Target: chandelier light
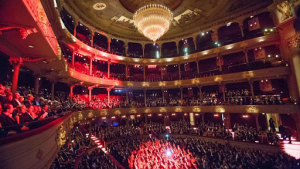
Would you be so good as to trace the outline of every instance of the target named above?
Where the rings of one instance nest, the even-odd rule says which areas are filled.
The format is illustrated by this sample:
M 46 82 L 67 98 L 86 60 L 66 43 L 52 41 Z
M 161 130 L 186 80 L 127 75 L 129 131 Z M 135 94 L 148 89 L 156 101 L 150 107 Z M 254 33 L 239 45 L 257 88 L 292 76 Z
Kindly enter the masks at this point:
M 168 31 L 172 20 L 173 20 L 173 15 L 171 11 L 166 7 L 162 5 L 156 4 L 152 4 L 145 6 L 136 11 L 133 17 L 135 27 L 137 28 L 140 33 L 146 37 L 154 42 L 154 43 Z

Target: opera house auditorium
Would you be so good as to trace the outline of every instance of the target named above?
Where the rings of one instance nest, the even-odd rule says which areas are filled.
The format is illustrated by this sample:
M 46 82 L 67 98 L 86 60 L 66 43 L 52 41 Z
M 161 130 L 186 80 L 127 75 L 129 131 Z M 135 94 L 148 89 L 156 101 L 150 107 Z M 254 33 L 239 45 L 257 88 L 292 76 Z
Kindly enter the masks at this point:
M 300 169 L 300 0 L 0 0 L 0 169 Z

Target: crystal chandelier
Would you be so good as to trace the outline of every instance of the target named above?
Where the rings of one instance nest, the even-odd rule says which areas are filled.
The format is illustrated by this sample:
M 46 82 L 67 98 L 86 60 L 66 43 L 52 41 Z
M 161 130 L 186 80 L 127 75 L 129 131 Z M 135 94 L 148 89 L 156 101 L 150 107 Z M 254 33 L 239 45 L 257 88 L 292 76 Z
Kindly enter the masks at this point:
M 149 39 L 153 41 L 154 43 L 168 31 L 172 20 L 173 20 L 173 15 L 171 11 L 166 7 L 162 5 L 155 4 L 151 4 L 143 7 L 136 11 L 133 17 L 135 27 L 137 28 L 139 32 Z

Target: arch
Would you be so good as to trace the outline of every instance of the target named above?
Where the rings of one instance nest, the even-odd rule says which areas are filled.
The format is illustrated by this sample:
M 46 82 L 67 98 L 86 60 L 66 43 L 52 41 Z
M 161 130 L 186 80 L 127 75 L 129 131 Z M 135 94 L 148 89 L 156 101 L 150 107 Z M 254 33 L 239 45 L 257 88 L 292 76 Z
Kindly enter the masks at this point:
M 145 50 L 144 48 L 145 52 L 145 58 L 160 58 L 159 49 L 159 45 L 155 43 L 156 44 L 152 43 L 154 44 L 146 44 L 145 46 Z
M 78 39 L 86 44 L 91 45 L 91 33 L 88 27 L 86 26 L 80 22 L 78 22 L 78 26 L 76 28 L 76 38 L 78 38 Z
M 221 45 L 225 45 L 237 42 L 243 40 L 240 27 L 238 23 L 234 22 L 221 27 L 218 30 L 218 42 L 222 43 L 221 44 Z
M 110 46 L 111 48 L 111 53 L 119 55 L 125 55 L 125 44 L 122 40 L 114 39 L 112 37 Z
M 212 48 L 213 44 L 212 38 L 211 35 L 213 32 L 214 31 L 205 31 L 207 32 L 203 32 L 196 37 L 196 40 L 197 50 L 200 51 L 206 50 Z
M 62 21 L 64 24 L 64 25 L 70 33 L 74 34 L 74 27 L 76 23 L 75 23 L 76 21 L 74 17 L 72 16 L 71 15 L 64 7 L 60 12 L 61 17 Z
M 129 42 L 128 45 L 128 55 L 129 57 L 140 58 L 143 56 L 143 51 L 142 44 L 138 43 Z
M 250 17 L 246 18 L 243 22 L 244 38 L 247 39 L 254 38 L 259 36 L 263 36 L 264 34 L 263 32 L 265 28 L 271 28 L 275 27 L 275 25 L 272 17 L 270 12 L 265 12 L 252 16 L 254 17 Z M 255 30 L 250 31 L 249 28 L 248 21 L 256 17 L 257 17 L 259 21 L 260 28 Z
M 162 57 L 166 57 L 164 58 L 169 57 L 175 56 L 177 55 L 177 51 L 176 42 L 172 41 L 174 42 L 169 42 L 163 43 L 161 47 Z
M 94 34 L 93 43 L 93 47 L 99 50 L 107 52 L 108 50 L 107 51 L 108 47 L 108 41 L 107 37 L 97 32 L 97 33 Z

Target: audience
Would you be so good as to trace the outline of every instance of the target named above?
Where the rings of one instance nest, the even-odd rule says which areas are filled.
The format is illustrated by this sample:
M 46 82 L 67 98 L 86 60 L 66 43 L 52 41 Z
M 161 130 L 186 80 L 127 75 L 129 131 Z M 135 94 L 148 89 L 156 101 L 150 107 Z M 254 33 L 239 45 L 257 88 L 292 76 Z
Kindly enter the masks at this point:
M 70 103 L 67 101 L 63 102 L 59 101 L 64 99 L 58 95 L 57 100 L 53 101 L 43 98 L 51 98 L 47 95 L 44 95 L 44 97 L 40 97 L 35 93 L 33 97 L 33 92 L 30 88 L 20 87 L 19 90 L 23 95 L 27 95 L 25 102 L 23 97 L 17 92 L 12 94 L 9 87 L 6 88 L 3 84 L 0 83 L 0 107 L 1 105 L 0 114 L 0 125 L 1 131 L 0 135 L 4 136 L 27 130 L 31 128 L 35 128 L 41 125 L 45 124 L 45 122 L 39 122 L 42 120 L 52 120 L 48 117 L 50 117 L 54 119 L 59 117 L 62 112 L 65 112 L 71 109 L 82 109 L 82 106 L 76 103 Z

